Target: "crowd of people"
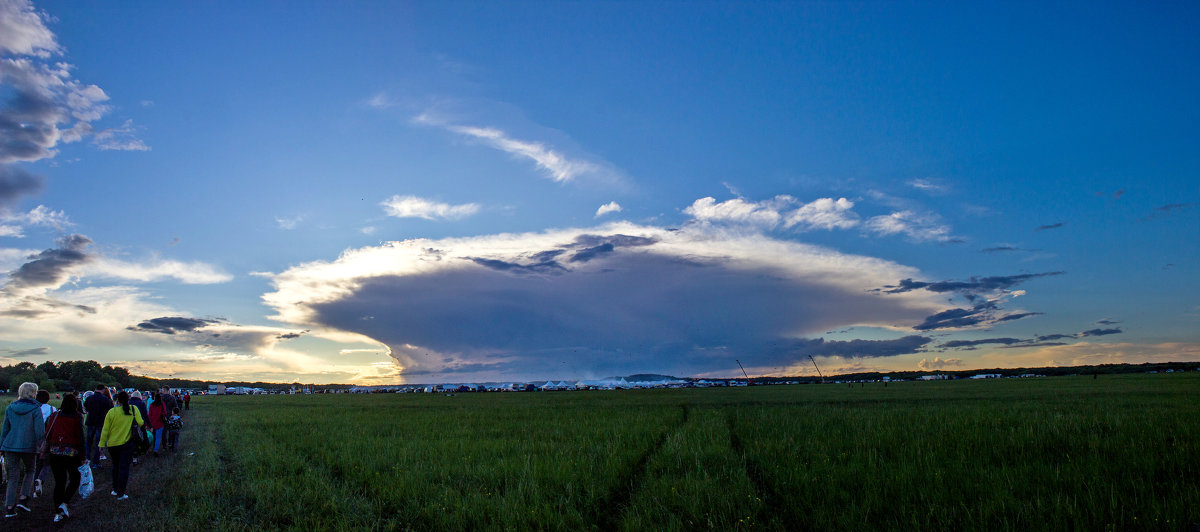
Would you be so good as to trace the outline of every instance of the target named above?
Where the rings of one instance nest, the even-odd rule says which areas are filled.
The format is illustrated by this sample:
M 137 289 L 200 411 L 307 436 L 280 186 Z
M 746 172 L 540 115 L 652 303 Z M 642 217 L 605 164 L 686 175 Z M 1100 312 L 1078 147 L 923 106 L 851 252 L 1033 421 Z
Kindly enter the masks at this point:
M 73 393 L 63 394 L 57 409 L 50 404 L 50 393 L 27 381 L 18 387 L 18 399 L 10 404 L 5 411 L 0 441 L 6 485 L 4 519 L 18 517 L 21 511 L 32 512 L 31 500 L 42 496 L 43 475 L 48 467 L 54 482 L 52 501 L 56 523 L 70 517 L 70 506 L 78 491 L 83 473 L 111 469 L 112 495 L 120 502 L 129 499 L 127 491 L 131 465 L 138 464 L 136 455 L 144 453 L 159 456 L 163 451 L 173 452 L 177 447 L 182 426 L 182 411 L 190 409 L 191 394 L 174 392 L 165 386 L 153 392 L 117 390 L 101 385 L 79 396 Z

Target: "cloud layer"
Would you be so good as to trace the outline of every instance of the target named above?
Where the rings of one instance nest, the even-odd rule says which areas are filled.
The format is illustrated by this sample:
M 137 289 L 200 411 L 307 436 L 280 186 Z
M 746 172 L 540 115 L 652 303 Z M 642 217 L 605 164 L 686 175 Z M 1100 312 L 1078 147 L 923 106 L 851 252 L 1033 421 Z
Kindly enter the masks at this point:
M 945 306 L 927 293 L 885 297 L 866 289 L 909 268 L 880 259 L 843 254 L 824 248 L 699 226 L 676 230 L 617 223 L 597 228 L 442 240 L 412 240 L 346 251 L 337 261 L 306 263 L 274 276 L 275 291 L 263 297 L 278 313 L 278 319 L 306 329 L 347 331 L 367 336 L 389 347 L 406 374 L 541 376 L 551 374 L 605 375 L 636 368 L 687 373 L 732 369 L 735 356 L 757 366 L 785 363 L 809 353 L 859 351 L 885 357 L 889 349 L 909 352 L 926 340 L 910 336 L 904 345 L 813 343 L 805 336 L 845 325 L 910 326 Z

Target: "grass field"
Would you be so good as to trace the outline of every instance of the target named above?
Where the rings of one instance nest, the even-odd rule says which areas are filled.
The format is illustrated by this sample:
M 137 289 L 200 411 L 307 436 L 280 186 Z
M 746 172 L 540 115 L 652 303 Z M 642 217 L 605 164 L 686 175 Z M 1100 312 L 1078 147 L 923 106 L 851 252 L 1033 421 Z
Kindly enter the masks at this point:
M 746 388 L 532 393 L 206 397 L 194 401 L 183 442 L 191 456 L 177 459 L 170 491 L 170 530 L 351 529 L 390 530 L 699 530 L 1190 530 L 1200 519 L 1200 373 L 876 384 L 775 386 Z

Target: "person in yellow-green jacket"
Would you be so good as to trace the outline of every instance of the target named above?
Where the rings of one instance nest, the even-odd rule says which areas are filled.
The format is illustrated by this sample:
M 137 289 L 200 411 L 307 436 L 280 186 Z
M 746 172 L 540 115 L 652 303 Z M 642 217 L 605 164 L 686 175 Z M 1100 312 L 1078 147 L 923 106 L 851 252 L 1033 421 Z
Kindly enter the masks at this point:
M 133 424 L 136 422 L 140 431 L 145 422 L 138 408 L 131 406 L 129 402 L 129 394 L 123 390 L 116 394 L 117 406 L 109 410 L 105 417 L 98 447 L 105 448 L 112 460 L 112 478 L 113 488 L 112 495 L 116 496 L 118 500 L 125 500 L 129 498 L 126 492 L 130 468 L 134 453 L 134 447 L 131 438 Z

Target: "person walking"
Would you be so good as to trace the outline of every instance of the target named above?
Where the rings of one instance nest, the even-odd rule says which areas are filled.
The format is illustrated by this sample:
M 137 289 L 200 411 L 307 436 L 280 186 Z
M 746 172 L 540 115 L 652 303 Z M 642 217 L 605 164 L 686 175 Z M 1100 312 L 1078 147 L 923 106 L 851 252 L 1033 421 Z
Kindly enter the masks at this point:
M 178 405 L 176 399 L 172 394 L 168 386 L 161 386 L 160 389 L 159 399 L 163 401 L 165 408 L 165 412 L 168 413 L 172 412 Z
M 139 410 L 129 404 L 129 396 L 127 392 L 121 391 L 116 394 L 117 405 L 108 411 L 105 417 L 100 438 L 99 447 L 107 449 L 112 462 L 112 472 L 113 494 L 121 501 L 129 498 L 126 492 L 130 467 L 135 449 L 131 438 L 134 430 L 143 430 L 144 421 Z
M 36 383 L 26 382 L 18 387 L 18 400 L 8 405 L 0 433 L 0 450 L 3 454 L 5 468 L 8 480 L 5 501 L 5 518 L 15 517 L 18 509 L 30 512 L 28 500 L 32 492 L 34 476 L 34 465 L 37 449 L 45 435 L 45 427 L 39 404 L 35 400 L 38 387 Z
M 149 419 L 148 411 L 148 407 L 145 401 L 143 400 L 141 392 L 135 390 L 130 396 L 130 404 L 135 407 L 141 412 L 143 419 Z M 132 460 L 132 465 L 138 465 L 138 458 L 135 456 Z
M 43 487 L 46 468 L 47 464 L 44 457 L 39 453 L 35 458 L 35 469 L 33 494 L 34 498 L 40 497 L 43 492 Z M 36 394 L 36 399 L 39 404 L 42 413 L 43 419 L 49 419 L 52 414 L 58 410 L 49 404 L 50 398 L 50 393 L 46 390 L 39 389 Z
M 57 523 L 70 516 L 68 505 L 79 488 L 81 477 L 79 468 L 88 461 L 85 457 L 86 445 L 84 418 L 79 409 L 80 404 L 73 393 L 67 393 L 63 398 L 60 409 L 46 421 L 46 438 L 48 450 L 47 460 L 55 482 L 53 500 L 56 510 L 53 522 Z
M 170 451 L 175 451 L 177 444 L 179 435 L 182 428 L 183 424 L 179 408 L 176 408 L 166 422 L 166 428 L 168 433 L 167 446 Z
M 190 404 L 191 396 L 190 392 L 185 392 L 183 396 L 184 410 L 190 410 Z
M 154 435 L 153 452 L 157 456 L 164 441 L 164 429 L 168 413 L 165 403 L 160 394 L 152 403 L 149 409 L 148 423 Z
M 86 457 L 94 467 L 100 467 L 100 448 L 98 444 L 107 413 L 114 406 L 105 393 L 107 389 L 102 385 L 97 385 L 94 392 L 85 399 L 84 405 L 87 413 L 85 426 L 87 431 L 87 448 Z

